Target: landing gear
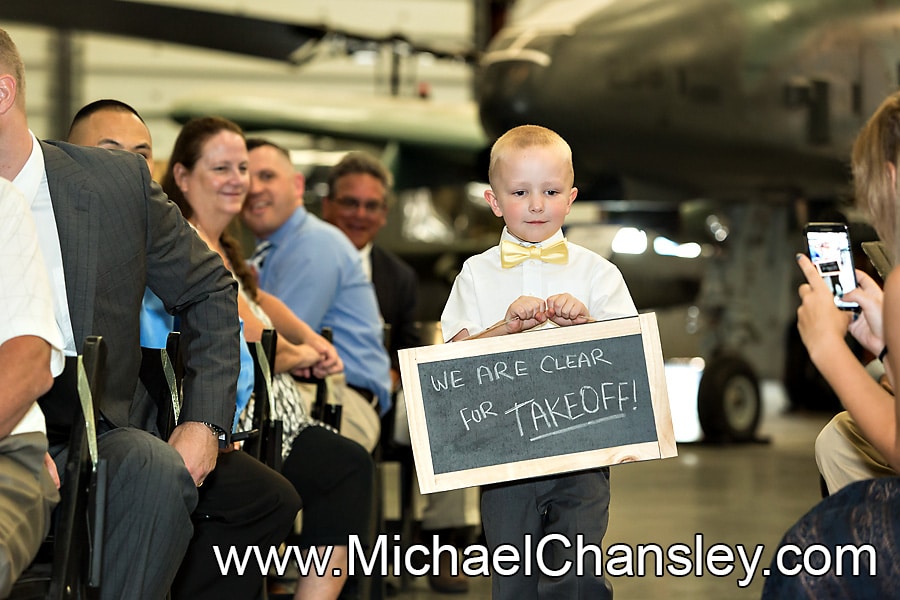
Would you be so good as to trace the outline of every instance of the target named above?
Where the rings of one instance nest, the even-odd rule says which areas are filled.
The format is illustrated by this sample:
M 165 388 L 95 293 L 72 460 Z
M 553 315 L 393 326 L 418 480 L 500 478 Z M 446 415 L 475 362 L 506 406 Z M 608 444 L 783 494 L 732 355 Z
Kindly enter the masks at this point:
M 701 344 L 701 354 L 706 360 L 706 367 L 698 391 L 698 415 L 706 440 L 718 442 L 737 442 L 754 441 L 762 412 L 759 378 L 781 380 L 785 354 L 784 331 L 788 323 L 793 320 L 797 302 L 795 282 L 798 270 L 794 259 L 801 236 L 796 233 L 791 195 L 774 192 L 772 196 L 761 194 L 758 198 L 718 205 L 715 212 L 723 218 L 707 218 L 707 222 L 717 224 L 721 239 L 706 270 L 698 302 L 704 321 L 705 334 Z
M 703 374 L 698 391 L 698 409 L 699 421 L 707 441 L 726 442 L 754 441 L 762 410 L 760 391 L 758 380 L 752 368 L 742 359 L 732 356 L 719 356 L 709 360 Z

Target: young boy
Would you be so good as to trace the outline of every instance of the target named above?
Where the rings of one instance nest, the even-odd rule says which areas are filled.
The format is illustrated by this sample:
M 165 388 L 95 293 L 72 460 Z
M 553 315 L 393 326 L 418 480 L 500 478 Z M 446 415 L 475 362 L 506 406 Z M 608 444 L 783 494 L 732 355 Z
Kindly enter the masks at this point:
M 499 138 L 492 148 L 489 171 L 490 188 L 484 196 L 495 215 L 504 219 L 505 225 L 499 245 L 467 260 L 456 280 L 441 318 L 445 340 L 460 341 L 476 334 L 483 337 L 516 333 L 534 328 L 571 325 L 638 314 L 619 270 L 599 255 L 566 241 L 560 229 L 576 195 L 570 146 L 556 133 L 542 127 L 528 125 L 514 128 Z M 576 536 L 583 535 L 583 543 L 599 546 L 608 526 L 609 474 L 607 467 L 572 473 L 485 486 L 482 498 L 482 518 L 487 542 L 493 552 L 499 545 L 510 544 L 519 549 L 521 569 L 517 575 L 492 577 L 492 597 L 496 600 L 558 599 L 563 600 L 612 598 L 611 586 L 598 572 L 592 553 L 585 553 L 585 574 L 577 576 Z M 543 563 L 549 569 L 562 569 L 568 560 L 573 567 L 563 576 L 553 577 L 540 573 L 536 558 L 531 556 L 532 575 L 524 574 L 525 536 L 530 534 L 532 550 L 545 535 L 562 534 L 570 541 L 570 549 L 557 541 L 545 545 Z

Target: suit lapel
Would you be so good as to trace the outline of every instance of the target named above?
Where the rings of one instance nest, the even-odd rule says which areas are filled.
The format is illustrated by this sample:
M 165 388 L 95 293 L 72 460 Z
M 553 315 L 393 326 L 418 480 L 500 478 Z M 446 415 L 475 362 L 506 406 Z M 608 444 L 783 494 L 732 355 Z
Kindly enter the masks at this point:
M 97 272 L 98 249 L 100 236 L 99 213 L 96 206 L 98 195 L 90 186 L 83 169 L 62 150 L 50 144 L 41 141 L 44 157 L 49 189 L 58 231 L 64 269 L 67 296 L 76 346 L 79 350 L 85 337 L 91 335 Z

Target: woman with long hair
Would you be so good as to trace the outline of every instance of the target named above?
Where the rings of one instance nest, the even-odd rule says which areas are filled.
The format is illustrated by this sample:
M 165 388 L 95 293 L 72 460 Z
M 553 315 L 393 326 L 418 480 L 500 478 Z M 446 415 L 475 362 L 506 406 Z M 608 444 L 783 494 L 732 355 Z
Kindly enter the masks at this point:
M 900 469 L 900 400 L 886 388 L 896 389 L 895 375 L 900 367 L 900 276 L 887 277 L 883 291 L 859 271 L 860 287 L 843 295 L 845 300 L 858 302 L 863 312 L 856 318 L 835 306 L 832 293 L 807 256 L 799 255 L 797 259 L 807 281 L 799 288 L 798 330 L 812 360 L 868 441 L 897 473 Z M 900 478 L 884 477 L 851 483 L 817 505 L 787 532 L 775 557 L 764 590 L 763 598 L 894 598 L 900 570 L 898 554 L 900 535 Z M 900 162 L 900 92 L 887 97 L 860 132 L 852 150 L 852 166 L 856 199 L 897 264 L 900 248 L 898 166 Z M 852 353 L 844 339 L 848 330 L 868 351 L 882 358 L 889 386 L 879 384 Z
M 237 242 L 226 230 L 240 212 L 249 186 L 248 156 L 243 131 L 233 122 L 217 117 L 204 117 L 189 121 L 183 127 L 175 143 L 162 187 L 209 246 L 220 255 L 239 283 L 239 310 L 248 343 L 258 341 L 264 328 L 274 328 L 278 333 L 273 382 L 274 418 L 283 420 L 284 428 L 282 474 L 295 486 L 304 503 L 302 530 L 295 543 L 306 552 L 333 546 L 328 565 L 320 576 L 312 572 L 298 580 L 295 599 L 334 599 L 339 595 L 347 576 L 348 544 L 351 534 L 364 538 L 368 530 L 374 467 L 371 457 L 361 446 L 313 420 L 307 415 L 304 401 L 291 374 L 324 376 L 342 370 L 342 364 L 333 347 L 298 318 L 281 302 L 259 289 Z M 252 414 L 252 403 L 246 413 Z

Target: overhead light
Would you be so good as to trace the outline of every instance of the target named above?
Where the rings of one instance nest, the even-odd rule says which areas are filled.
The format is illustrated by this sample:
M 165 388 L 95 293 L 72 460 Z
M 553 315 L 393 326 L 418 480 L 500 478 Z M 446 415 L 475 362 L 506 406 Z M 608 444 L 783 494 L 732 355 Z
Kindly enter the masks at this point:
M 728 238 L 729 232 L 728 227 L 723 224 L 716 215 L 709 215 L 706 221 L 708 228 L 714 239 L 718 242 L 723 242 Z
M 376 64 L 378 56 L 378 52 L 374 50 L 357 50 L 352 55 L 353 62 L 357 65 L 362 66 L 372 66 Z
M 657 255 L 670 256 L 685 258 L 695 258 L 700 256 L 702 250 L 700 245 L 694 242 L 680 244 L 663 236 L 659 236 L 654 239 L 653 248 Z
M 618 254 L 641 254 L 645 252 L 648 245 L 646 232 L 632 227 L 622 227 L 616 234 L 612 242 L 612 251 Z

